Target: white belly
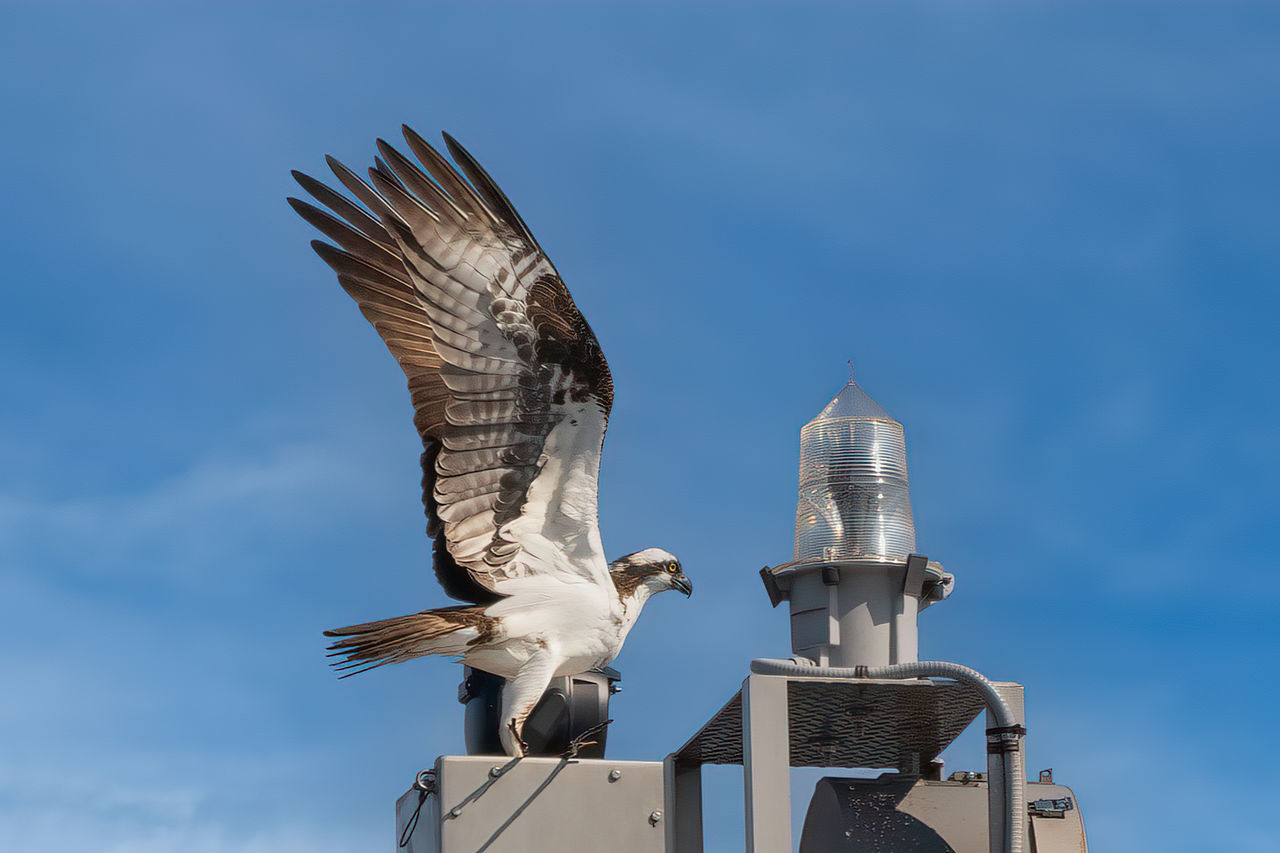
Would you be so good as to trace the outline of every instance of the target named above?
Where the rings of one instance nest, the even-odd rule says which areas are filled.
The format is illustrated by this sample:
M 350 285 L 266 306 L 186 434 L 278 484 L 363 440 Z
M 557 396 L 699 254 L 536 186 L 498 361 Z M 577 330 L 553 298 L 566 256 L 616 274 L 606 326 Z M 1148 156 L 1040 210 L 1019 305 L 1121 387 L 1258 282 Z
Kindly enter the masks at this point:
M 501 620 L 503 634 L 483 646 L 472 647 L 461 659 L 466 664 L 511 679 L 535 656 L 550 658 L 555 676 L 573 675 L 606 664 L 614 658 L 620 649 L 623 631 L 620 606 L 609 600 L 613 592 L 589 583 L 553 584 L 529 578 L 530 583 L 508 582 L 502 590 L 513 594 L 488 608 L 485 613 Z

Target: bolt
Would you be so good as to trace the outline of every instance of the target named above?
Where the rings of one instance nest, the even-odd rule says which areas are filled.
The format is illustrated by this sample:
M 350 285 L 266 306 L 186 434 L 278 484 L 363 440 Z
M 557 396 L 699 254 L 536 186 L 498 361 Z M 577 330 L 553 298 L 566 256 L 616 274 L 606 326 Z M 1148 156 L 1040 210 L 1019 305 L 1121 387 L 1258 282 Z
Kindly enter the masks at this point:
M 501 766 L 492 766 L 489 770 L 489 776 L 492 778 L 496 778 L 500 776 L 503 772 Z
M 460 806 L 456 806 L 451 809 L 449 813 L 451 817 L 455 818 L 460 815 L 462 810 Z
M 663 814 L 661 810 L 654 810 L 649 816 L 649 822 L 653 825 L 657 824 L 663 819 Z
M 608 775 L 608 780 L 611 782 L 615 782 L 622 776 L 621 771 L 617 769 L 612 769 Z

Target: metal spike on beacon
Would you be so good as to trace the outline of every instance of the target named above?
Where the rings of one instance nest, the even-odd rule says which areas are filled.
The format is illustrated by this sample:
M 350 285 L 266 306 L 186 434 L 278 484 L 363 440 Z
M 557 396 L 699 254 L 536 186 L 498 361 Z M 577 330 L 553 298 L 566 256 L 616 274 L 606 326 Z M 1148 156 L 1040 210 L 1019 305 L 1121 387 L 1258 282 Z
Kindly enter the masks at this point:
M 904 428 L 854 380 L 851 368 L 849 381 L 800 431 L 799 479 L 793 560 L 759 570 L 772 606 L 788 603 L 792 656 L 744 661 L 742 682 L 684 744 L 653 744 L 653 761 L 613 761 L 605 757 L 602 739 L 575 736 L 562 754 L 509 759 L 496 753 L 494 699 L 475 684 L 466 689 L 469 756 L 440 756 L 397 803 L 398 840 L 411 853 L 529 851 L 541 853 L 608 849 L 617 853 L 699 853 L 731 829 L 703 821 L 702 768 L 710 763 L 743 767 L 747 851 L 755 853 L 793 852 L 790 767 L 826 768 L 807 805 L 797 849 L 809 853 L 1087 853 L 1085 831 L 1076 794 L 1043 768 L 1030 779 L 1024 761 L 1027 733 L 1021 683 L 992 679 L 960 663 L 920 659 L 918 620 L 924 610 L 950 598 L 956 578 L 917 549 Z M 547 691 L 530 720 L 538 728 L 582 734 L 606 720 L 617 672 L 595 678 L 565 679 Z M 986 739 L 985 764 L 945 771 L 942 753 L 970 725 L 981 725 Z

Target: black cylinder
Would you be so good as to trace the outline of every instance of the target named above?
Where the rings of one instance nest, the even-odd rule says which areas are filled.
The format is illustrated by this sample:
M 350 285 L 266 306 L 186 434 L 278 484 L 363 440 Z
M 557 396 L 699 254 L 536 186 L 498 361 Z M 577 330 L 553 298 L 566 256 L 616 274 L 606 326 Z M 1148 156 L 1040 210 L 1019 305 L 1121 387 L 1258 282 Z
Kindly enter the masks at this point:
M 615 685 L 621 678 L 619 671 L 607 667 L 571 676 L 554 678 L 523 727 L 523 736 L 533 756 L 559 756 L 567 751 L 572 740 L 609 719 L 609 697 L 619 690 Z M 469 667 L 464 667 L 465 681 L 460 685 L 459 699 L 466 707 L 464 720 L 467 755 L 504 755 L 499 736 L 501 701 L 505 680 L 499 676 Z M 607 728 L 588 737 L 594 743 L 580 747 L 577 754 L 586 758 L 604 758 Z

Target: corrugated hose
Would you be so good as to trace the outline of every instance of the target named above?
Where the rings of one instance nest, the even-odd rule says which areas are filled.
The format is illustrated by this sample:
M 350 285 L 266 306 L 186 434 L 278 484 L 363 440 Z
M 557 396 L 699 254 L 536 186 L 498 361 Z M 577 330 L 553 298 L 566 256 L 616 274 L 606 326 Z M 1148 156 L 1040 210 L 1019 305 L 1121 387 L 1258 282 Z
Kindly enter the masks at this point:
M 969 684 L 977 688 L 997 725 L 987 729 L 988 752 L 1001 754 L 1004 774 L 1005 812 L 1003 850 L 1007 853 L 1023 853 L 1026 815 L 1023 760 L 1020 741 L 1025 732 L 991 681 L 974 669 L 950 662 L 926 661 L 879 666 L 836 667 L 820 666 L 802 658 L 787 659 L 757 659 L 751 663 L 751 671 L 756 674 L 827 678 L 859 678 L 908 679 L 926 677 L 944 678 Z

